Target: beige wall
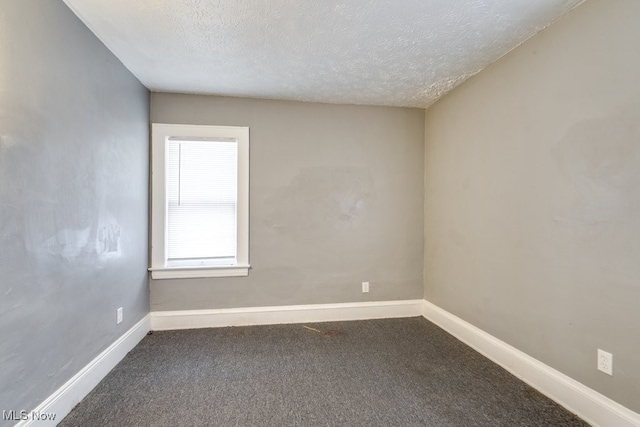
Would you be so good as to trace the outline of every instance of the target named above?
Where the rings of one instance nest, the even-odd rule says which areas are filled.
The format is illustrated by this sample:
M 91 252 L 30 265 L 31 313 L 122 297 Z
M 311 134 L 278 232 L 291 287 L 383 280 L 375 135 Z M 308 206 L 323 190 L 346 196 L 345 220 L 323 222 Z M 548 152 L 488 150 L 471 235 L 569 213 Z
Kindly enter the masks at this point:
M 152 122 L 249 126 L 251 135 L 250 198 L 250 260 L 252 267 L 248 277 L 204 279 L 154 280 L 151 284 L 151 311 L 389 300 L 421 298 L 423 293 L 423 197 L 424 111 L 419 109 L 334 105 L 294 102 L 153 93 L 152 98 Z M 370 294 L 361 293 L 361 281 L 371 281 Z
M 590 0 L 438 102 L 426 111 L 425 298 L 635 411 L 640 411 L 640 24 L 640 2 L 633 0 Z M 596 348 L 604 349 L 614 354 L 614 377 L 596 371 Z

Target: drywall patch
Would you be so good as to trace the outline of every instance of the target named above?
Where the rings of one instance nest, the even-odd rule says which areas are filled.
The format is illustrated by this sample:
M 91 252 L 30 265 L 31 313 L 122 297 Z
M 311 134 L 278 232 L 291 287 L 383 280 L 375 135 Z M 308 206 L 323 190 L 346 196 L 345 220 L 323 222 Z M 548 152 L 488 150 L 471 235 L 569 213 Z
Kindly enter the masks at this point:
M 269 228 L 281 234 L 302 235 L 316 234 L 321 235 L 333 230 L 343 230 L 357 227 L 363 222 L 363 217 L 373 201 L 373 178 L 367 168 L 353 167 L 314 167 L 301 169 L 287 186 L 276 191 L 267 199 L 268 213 L 264 221 Z
M 88 227 L 80 229 L 64 229 L 59 231 L 44 241 L 42 247 L 44 251 L 50 255 L 59 255 L 68 260 L 73 260 L 83 253 L 89 241 L 91 227 Z
M 640 107 L 623 109 L 619 114 L 583 121 L 573 125 L 556 145 L 555 152 L 559 166 L 566 179 L 567 186 L 556 219 L 562 222 L 591 224 L 622 221 L 632 218 L 634 207 L 640 204 L 637 190 L 640 185 L 640 127 L 629 112 L 640 111 Z
M 97 240 L 98 240 L 97 244 L 98 254 L 119 254 L 119 244 L 121 233 L 121 227 L 116 224 L 110 224 L 99 228 L 98 233 Z
M 2 152 L 11 148 L 17 143 L 15 139 L 9 135 L 0 135 L 0 154 L 2 154 Z

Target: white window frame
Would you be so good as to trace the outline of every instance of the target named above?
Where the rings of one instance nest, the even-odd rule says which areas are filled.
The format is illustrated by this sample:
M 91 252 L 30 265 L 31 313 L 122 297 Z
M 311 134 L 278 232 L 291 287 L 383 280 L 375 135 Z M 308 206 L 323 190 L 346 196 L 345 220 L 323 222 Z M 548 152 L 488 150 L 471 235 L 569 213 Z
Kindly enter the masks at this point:
M 151 166 L 152 170 L 151 231 L 151 266 L 149 270 L 153 279 L 165 279 L 188 278 L 246 276 L 250 268 L 249 259 L 249 127 L 225 126 L 192 125 L 153 123 L 152 128 Z M 238 164 L 237 173 L 238 177 L 237 214 L 237 264 L 232 266 L 167 266 L 167 251 L 166 244 L 167 222 L 166 177 L 165 173 L 167 145 L 169 138 L 232 138 L 238 140 Z

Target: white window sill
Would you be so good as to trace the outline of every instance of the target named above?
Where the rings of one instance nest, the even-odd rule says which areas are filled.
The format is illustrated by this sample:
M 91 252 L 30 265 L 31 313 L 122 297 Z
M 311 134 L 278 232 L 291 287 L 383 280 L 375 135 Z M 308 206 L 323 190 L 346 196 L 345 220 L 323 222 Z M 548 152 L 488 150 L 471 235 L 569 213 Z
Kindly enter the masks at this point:
M 234 266 L 223 266 L 215 267 L 211 266 L 199 267 L 152 267 L 148 269 L 151 273 L 152 279 L 171 279 L 194 278 L 221 277 L 231 277 L 248 276 L 248 271 L 251 265 L 238 265 Z

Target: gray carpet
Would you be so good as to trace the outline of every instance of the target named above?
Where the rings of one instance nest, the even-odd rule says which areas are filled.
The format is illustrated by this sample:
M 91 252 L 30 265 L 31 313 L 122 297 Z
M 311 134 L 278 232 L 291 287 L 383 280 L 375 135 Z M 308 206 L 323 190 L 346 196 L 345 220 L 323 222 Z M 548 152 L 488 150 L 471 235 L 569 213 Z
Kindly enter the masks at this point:
M 61 423 L 62 427 L 83 426 L 394 426 L 587 426 L 584 422 L 423 318 L 408 318 L 296 325 L 259 326 L 156 332 L 146 337 Z

